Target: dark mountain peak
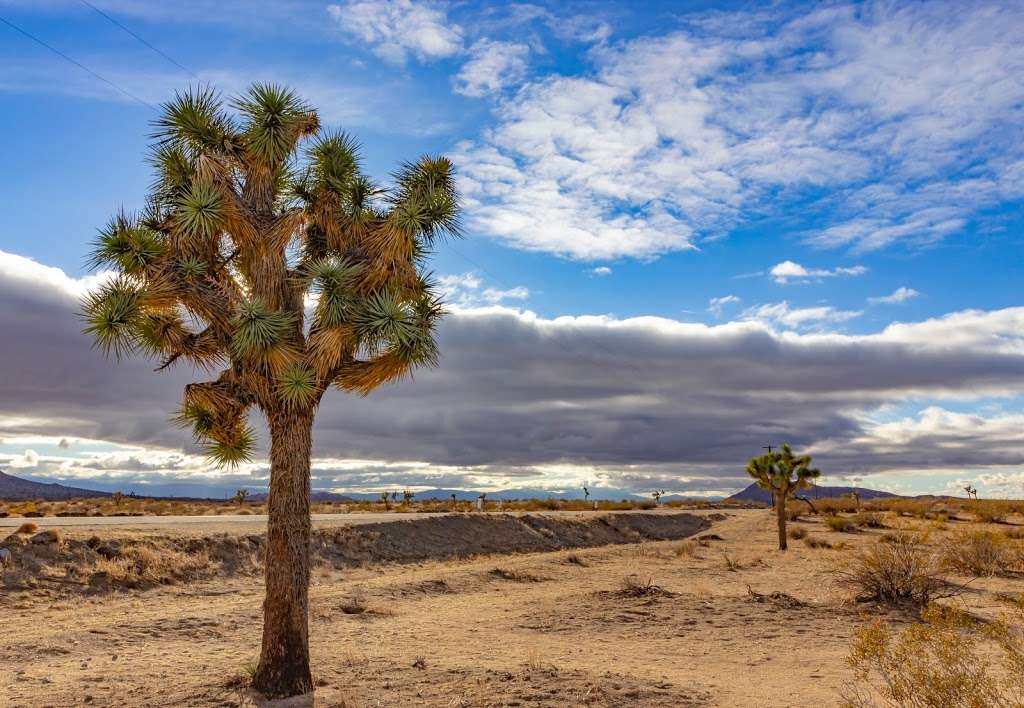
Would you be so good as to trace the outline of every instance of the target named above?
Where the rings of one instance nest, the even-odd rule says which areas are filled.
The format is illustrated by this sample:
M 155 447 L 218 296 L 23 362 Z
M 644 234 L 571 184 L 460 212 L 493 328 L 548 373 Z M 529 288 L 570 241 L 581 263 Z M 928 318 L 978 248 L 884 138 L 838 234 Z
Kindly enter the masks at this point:
M 829 486 L 815 486 L 808 489 L 800 490 L 799 495 L 812 499 L 834 498 L 849 495 L 856 491 L 862 500 L 878 498 L 894 497 L 898 495 L 883 491 L 857 487 Z M 762 503 L 766 505 L 771 505 L 771 493 L 759 487 L 755 482 L 745 489 L 727 498 L 729 500 Z
M 16 501 L 43 499 L 49 501 L 57 501 L 80 497 L 110 496 L 108 492 L 72 487 L 55 483 L 45 484 L 24 479 L 0 471 L 0 499 Z

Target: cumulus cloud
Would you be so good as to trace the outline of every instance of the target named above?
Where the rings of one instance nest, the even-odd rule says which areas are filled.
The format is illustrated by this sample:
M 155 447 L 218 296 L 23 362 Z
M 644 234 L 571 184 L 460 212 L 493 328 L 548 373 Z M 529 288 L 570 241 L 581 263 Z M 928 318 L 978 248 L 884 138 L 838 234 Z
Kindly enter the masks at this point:
M 460 147 L 464 191 L 470 198 L 472 225 L 515 247 L 583 259 L 647 257 L 692 247 L 699 238 L 719 236 L 751 214 L 788 215 L 797 210 L 807 222 L 806 240 L 819 246 L 870 250 L 896 243 L 916 244 L 934 241 L 964 228 L 986 208 L 1024 196 L 1024 152 L 1022 134 L 1024 47 L 1019 41 L 1024 15 L 1018 4 L 871 3 L 720 13 L 693 20 L 676 32 L 597 47 L 588 54 L 593 64 L 578 75 L 557 75 L 533 79 L 497 110 L 497 123 L 478 140 Z
M 673 490 L 727 491 L 743 486 L 742 464 L 766 442 L 786 442 L 814 451 L 816 462 L 831 475 L 887 473 L 892 479 L 914 470 L 971 465 L 1009 474 L 1024 462 L 1024 449 L 1012 438 L 1015 420 L 977 413 L 945 418 L 927 409 L 896 426 L 879 412 L 892 404 L 1024 395 L 1024 308 L 961 312 L 920 322 L 894 324 L 872 335 L 783 332 L 764 320 L 733 321 L 713 326 L 654 317 L 622 319 L 591 316 L 543 318 L 526 311 L 494 306 L 454 309 L 440 329 L 441 366 L 361 399 L 332 392 L 324 399 L 315 430 L 314 487 L 341 489 L 373 484 L 480 487 L 541 486 L 589 478 L 603 485 L 646 491 L 654 479 Z M 74 313 L 79 280 L 22 278 L 39 265 L 12 254 L 0 254 L 0 329 L 5 332 L 4 376 L 0 378 L 0 435 L 12 445 L 36 435 L 79 440 L 73 451 L 55 449 L 52 463 L 41 455 L 34 474 L 106 480 L 117 489 L 127 478 L 149 482 L 237 479 L 204 466 L 186 433 L 168 422 L 186 383 L 205 377 L 182 367 L 157 375 L 146 360 L 107 361 L 90 346 Z M 89 453 L 98 441 L 130 447 L 116 456 Z M 266 460 L 258 459 L 244 474 L 252 481 L 266 480 Z M 460 287 L 487 290 L 463 275 Z M 5 459 L 22 458 L 25 444 Z
M 412 0 L 350 0 L 328 6 L 327 11 L 340 30 L 370 45 L 374 52 L 386 60 L 395 63 L 404 63 L 410 54 L 424 61 L 452 56 L 462 50 L 462 28 L 448 20 L 446 9 L 442 4 Z
M 599 266 L 594 268 L 589 271 L 591 275 L 598 276 L 606 276 L 612 274 L 612 268 L 605 266 Z
M 919 296 L 920 294 L 917 290 L 903 286 L 901 286 L 892 293 L 888 295 L 868 298 L 869 303 L 874 304 L 897 304 L 902 303 Z
M 777 264 L 770 269 L 769 273 L 776 283 L 783 284 L 794 282 L 803 282 L 839 276 L 854 276 L 861 275 L 867 272 L 867 268 L 862 266 L 842 267 L 831 269 L 809 269 L 802 265 L 791 260 L 787 260 Z
M 456 92 L 473 97 L 479 97 L 500 92 L 507 87 L 519 83 L 526 74 L 528 57 L 530 50 L 526 44 L 515 42 L 505 42 L 482 39 L 473 44 L 469 49 L 470 57 L 453 79 Z

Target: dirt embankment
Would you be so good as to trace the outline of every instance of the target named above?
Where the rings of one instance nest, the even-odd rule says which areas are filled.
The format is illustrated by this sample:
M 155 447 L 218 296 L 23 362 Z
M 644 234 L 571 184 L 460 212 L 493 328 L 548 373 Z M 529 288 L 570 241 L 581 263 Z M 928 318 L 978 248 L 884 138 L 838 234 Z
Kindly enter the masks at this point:
M 472 557 L 485 554 L 539 552 L 656 540 L 688 538 L 711 525 L 707 518 L 688 514 L 613 514 L 571 519 L 529 515 L 458 515 L 315 530 L 312 543 L 315 564 L 341 569 L 381 562 L 403 563 Z M 72 592 L 98 592 L 120 587 L 137 588 L 260 572 L 264 535 L 215 535 L 199 538 L 148 536 L 144 538 L 63 538 L 58 531 L 34 533 L 16 533 L 0 542 L 0 549 L 6 549 L 5 566 L 0 571 L 1 585 L 11 591 L 44 587 Z

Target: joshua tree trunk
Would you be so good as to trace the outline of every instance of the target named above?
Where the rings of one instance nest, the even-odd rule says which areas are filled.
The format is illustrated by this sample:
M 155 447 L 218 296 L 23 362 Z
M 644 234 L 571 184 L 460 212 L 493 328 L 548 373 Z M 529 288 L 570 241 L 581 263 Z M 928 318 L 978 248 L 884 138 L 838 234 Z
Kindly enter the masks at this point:
M 787 550 L 786 523 L 786 495 L 780 492 L 774 493 L 777 518 L 779 545 L 779 550 Z
M 277 410 L 267 414 L 271 439 L 270 458 L 271 474 L 268 504 L 268 526 L 265 563 L 264 625 L 260 660 L 253 683 L 255 688 L 266 696 L 288 696 L 304 694 L 312 690 L 308 644 L 308 590 L 310 570 L 310 468 L 312 413 Z

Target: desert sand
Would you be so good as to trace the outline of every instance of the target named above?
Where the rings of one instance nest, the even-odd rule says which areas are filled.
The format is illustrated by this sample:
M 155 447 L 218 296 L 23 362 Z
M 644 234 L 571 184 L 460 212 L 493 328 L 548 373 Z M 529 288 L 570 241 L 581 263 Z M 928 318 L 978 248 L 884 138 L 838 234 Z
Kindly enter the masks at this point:
M 851 674 L 845 662 L 852 633 L 867 619 L 883 615 L 896 626 L 913 621 L 913 615 L 856 604 L 835 581 L 834 567 L 856 546 L 877 543 L 880 529 L 842 535 L 825 530 L 819 518 L 796 524 L 847 548 L 813 549 L 794 541 L 785 554 L 775 549 L 774 520 L 768 510 L 741 510 L 713 516 L 710 528 L 695 531 L 705 541 L 651 541 L 566 550 L 403 563 L 373 563 L 338 569 L 324 563 L 315 571 L 311 593 L 311 639 L 317 706 L 834 706 Z M 0 685 L 10 706 L 251 706 L 245 687 L 246 673 L 259 654 L 262 590 L 258 572 L 172 585 L 84 594 L 58 585 L 1 593 Z M 958 600 L 981 614 L 996 611 L 996 594 L 1020 585 L 1012 579 L 980 580 Z

